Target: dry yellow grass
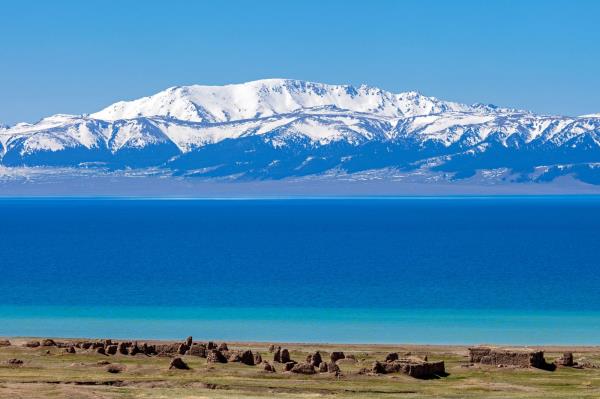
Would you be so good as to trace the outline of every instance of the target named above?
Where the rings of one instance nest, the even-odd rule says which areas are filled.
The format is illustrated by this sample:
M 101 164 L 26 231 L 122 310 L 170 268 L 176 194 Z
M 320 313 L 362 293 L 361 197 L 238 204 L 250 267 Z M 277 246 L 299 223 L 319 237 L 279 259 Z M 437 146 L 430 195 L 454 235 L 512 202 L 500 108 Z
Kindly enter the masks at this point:
M 357 356 L 358 362 L 343 361 L 339 364 L 344 374 L 340 379 L 328 373 L 311 376 L 282 373 L 282 365 L 276 365 L 278 372 L 273 374 L 263 372 L 260 367 L 247 366 L 237 363 L 207 365 L 205 359 L 187 356 L 183 357 L 192 370 L 168 370 L 169 358 L 143 356 L 105 356 L 87 353 L 69 354 L 58 348 L 25 348 L 21 346 L 23 340 L 12 339 L 13 346 L 0 347 L 0 398 L 274 398 L 508 398 L 600 398 L 600 369 L 581 369 L 560 368 L 553 372 L 532 369 L 496 368 L 481 366 L 467 367 L 467 348 L 459 346 L 363 345 L 330 345 L 280 344 L 291 350 L 292 358 L 302 361 L 310 351 L 320 350 L 323 355 L 337 349 Z M 389 351 L 407 352 L 446 362 L 448 377 L 432 380 L 419 380 L 403 375 L 358 375 L 359 368 L 370 367 L 374 360 L 382 360 Z M 600 364 L 600 347 L 574 347 L 570 348 L 546 347 L 546 358 L 551 361 L 566 350 L 574 352 L 576 359 L 584 358 L 590 362 Z M 272 360 L 265 343 L 229 343 L 230 349 L 249 349 L 260 352 L 265 360 Z M 97 365 L 100 360 L 123 366 L 123 371 L 116 374 L 106 372 L 106 365 Z M 17 357 L 25 362 L 21 367 L 8 367 L 6 360 Z

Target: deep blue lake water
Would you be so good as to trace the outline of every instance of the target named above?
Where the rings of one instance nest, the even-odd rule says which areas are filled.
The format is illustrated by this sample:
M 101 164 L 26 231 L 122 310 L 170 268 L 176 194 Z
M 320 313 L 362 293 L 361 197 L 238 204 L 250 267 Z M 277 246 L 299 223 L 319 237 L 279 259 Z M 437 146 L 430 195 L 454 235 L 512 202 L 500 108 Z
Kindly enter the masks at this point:
M 600 344 L 600 197 L 490 198 L 219 200 L 54 199 L 0 199 L 0 336 L 84 336 L 156 338 L 179 338 L 189 335 L 216 339 L 350 342 Z

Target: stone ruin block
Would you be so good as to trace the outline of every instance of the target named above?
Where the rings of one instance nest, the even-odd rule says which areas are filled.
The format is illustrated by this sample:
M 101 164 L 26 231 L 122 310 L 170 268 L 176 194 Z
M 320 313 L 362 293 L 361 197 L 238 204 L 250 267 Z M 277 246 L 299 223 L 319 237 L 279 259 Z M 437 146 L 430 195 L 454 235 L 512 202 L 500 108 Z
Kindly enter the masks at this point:
M 469 358 L 471 363 L 478 363 L 486 365 L 499 366 L 532 367 L 547 370 L 553 370 L 553 365 L 546 362 L 543 351 L 524 349 L 514 349 L 516 350 L 498 348 L 482 347 L 477 347 L 473 348 L 469 348 Z

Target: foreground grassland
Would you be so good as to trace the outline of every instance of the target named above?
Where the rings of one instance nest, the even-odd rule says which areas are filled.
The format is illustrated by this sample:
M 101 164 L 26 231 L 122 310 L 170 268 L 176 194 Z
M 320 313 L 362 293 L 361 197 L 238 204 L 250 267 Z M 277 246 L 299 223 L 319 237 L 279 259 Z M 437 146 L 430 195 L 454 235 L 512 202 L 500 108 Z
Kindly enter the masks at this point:
M 467 348 L 456 346 L 416 346 L 280 344 L 290 350 L 293 360 L 304 360 L 307 354 L 319 350 L 325 356 L 333 350 L 354 354 L 358 362 L 344 360 L 339 363 L 343 374 L 340 378 L 331 374 L 301 375 L 282 372 L 282 366 L 276 363 L 277 373 L 266 373 L 259 367 L 235 363 L 207 365 L 206 359 L 190 356 L 182 356 L 192 370 L 168 370 L 170 358 L 120 355 L 106 356 L 88 353 L 68 354 L 59 348 L 25 348 L 20 345 L 25 341 L 11 338 L 12 346 L 0 347 L 0 398 L 238 398 L 485 398 L 600 398 L 600 369 L 588 368 L 581 369 L 559 368 L 555 371 L 517 368 L 500 368 L 488 366 L 468 366 Z M 445 360 L 448 377 L 430 380 L 418 380 L 402 374 L 374 375 L 361 375 L 357 372 L 364 367 L 370 368 L 374 360 L 383 360 L 388 352 L 410 352 L 415 355 L 428 356 L 428 360 Z M 575 359 L 600 365 L 600 347 L 545 347 L 546 360 L 552 361 L 566 350 L 574 352 Z M 229 343 L 230 349 L 250 349 L 272 363 L 265 343 Z M 116 375 L 107 372 L 103 361 L 124 366 L 124 370 Z M 24 362 L 19 367 L 8 366 L 7 359 L 18 358 Z

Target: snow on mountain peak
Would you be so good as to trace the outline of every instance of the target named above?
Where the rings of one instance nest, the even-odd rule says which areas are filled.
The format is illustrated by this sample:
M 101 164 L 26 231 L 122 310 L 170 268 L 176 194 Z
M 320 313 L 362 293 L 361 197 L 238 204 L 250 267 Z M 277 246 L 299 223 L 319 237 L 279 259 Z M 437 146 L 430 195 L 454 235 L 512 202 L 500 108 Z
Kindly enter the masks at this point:
M 172 87 L 151 96 L 131 101 L 118 102 L 90 116 L 94 118 L 106 120 L 131 119 L 141 117 L 159 116 L 194 122 L 226 122 L 267 117 L 279 114 L 291 113 L 302 109 L 331 106 L 356 112 L 369 113 L 382 117 L 395 118 L 451 111 L 470 111 L 472 107 L 456 103 L 442 101 L 432 97 L 426 97 L 415 91 L 396 94 L 373 87 L 362 85 L 358 87 L 347 85 L 333 85 L 289 79 L 265 79 L 245 83 L 220 86 L 207 86 L 197 85 Z
M 104 164 L 116 168 L 150 167 L 169 168 L 184 173 L 209 169 L 214 176 L 244 174 L 266 177 L 280 177 L 315 173 L 342 168 L 354 170 L 382 167 L 398 167 L 408 163 L 447 164 L 454 170 L 472 173 L 474 169 L 500 165 L 522 167 L 519 151 L 526 155 L 530 166 L 538 166 L 550 159 L 557 163 L 600 161 L 600 113 L 577 118 L 533 114 L 532 112 L 477 103 L 470 105 L 440 100 L 412 90 L 396 94 L 372 86 L 334 85 L 287 79 L 265 79 L 245 83 L 220 86 L 175 86 L 150 96 L 131 101 L 121 101 L 91 115 L 52 115 L 33 124 L 24 123 L 0 129 L 0 165 L 55 165 Z

